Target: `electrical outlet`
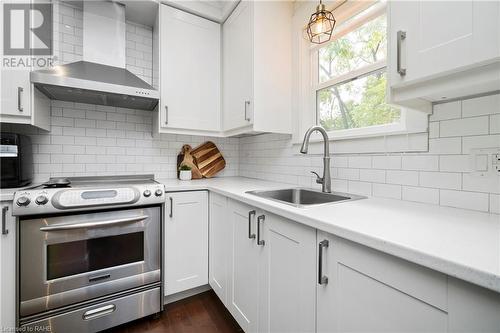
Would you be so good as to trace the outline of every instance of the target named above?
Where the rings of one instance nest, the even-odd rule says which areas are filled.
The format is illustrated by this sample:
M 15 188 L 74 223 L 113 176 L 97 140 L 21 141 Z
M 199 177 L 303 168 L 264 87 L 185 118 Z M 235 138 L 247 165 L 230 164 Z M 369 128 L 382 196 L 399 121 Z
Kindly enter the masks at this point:
M 471 173 L 476 176 L 481 177 L 493 177 L 500 176 L 500 148 L 482 148 L 478 149 L 472 149 L 470 153 L 470 159 Z
M 500 175 L 500 154 L 497 153 L 497 154 L 492 155 L 492 164 L 494 171 L 496 171 L 497 174 Z

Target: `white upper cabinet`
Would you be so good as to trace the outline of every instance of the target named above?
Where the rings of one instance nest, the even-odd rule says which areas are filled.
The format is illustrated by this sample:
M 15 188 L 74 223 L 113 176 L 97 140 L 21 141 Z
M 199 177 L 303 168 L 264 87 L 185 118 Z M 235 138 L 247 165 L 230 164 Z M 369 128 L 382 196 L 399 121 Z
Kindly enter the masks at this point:
M 223 123 L 225 129 L 232 129 L 244 127 L 253 123 L 252 105 L 253 95 L 252 83 L 253 79 L 253 31 L 252 27 L 253 9 L 253 5 L 248 2 L 242 2 L 227 20 L 224 24 L 223 31 L 223 57 L 224 61 L 223 72 L 224 91 L 223 100 L 224 104 Z
M 291 133 L 291 35 L 293 4 L 288 1 L 242 1 L 236 8 L 223 25 L 223 130 L 225 135 L 233 135 L 245 133 L 258 132 Z
M 394 1 L 389 3 L 389 74 L 392 101 L 415 106 L 419 101 L 434 101 L 497 90 L 500 83 L 500 1 Z
M 203 134 L 218 134 L 220 130 L 220 113 L 221 105 L 220 80 L 221 72 L 220 49 L 220 25 L 216 23 L 165 5 L 161 5 L 160 22 L 160 80 L 161 100 L 159 106 L 158 118 L 159 132 Z
M 1 85 L 2 89 L 1 108 L 2 116 L 13 116 L 30 117 L 31 111 L 30 94 L 31 90 L 29 78 L 30 73 L 29 70 L 3 70 L 1 76 L 2 81 Z
M 2 70 L 0 74 L 1 80 L 0 113 L 0 123 L 10 123 L 31 125 L 46 130 L 50 130 L 50 100 L 33 86 L 30 82 L 30 72 L 28 68 L 25 70 Z
M 12 69 L 5 67 L 0 69 L 0 123 L 11 123 L 31 125 L 46 130 L 50 130 L 50 100 L 35 88 L 30 81 L 30 74 L 32 67 L 19 67 Z M 0 54 L 4 54 L 3 45 L 0 42 Z M 3 17 L 3 4 L 0 8 L 0 17 Z M 0 35 L 3 35 L 3 25 L 0 25 Z

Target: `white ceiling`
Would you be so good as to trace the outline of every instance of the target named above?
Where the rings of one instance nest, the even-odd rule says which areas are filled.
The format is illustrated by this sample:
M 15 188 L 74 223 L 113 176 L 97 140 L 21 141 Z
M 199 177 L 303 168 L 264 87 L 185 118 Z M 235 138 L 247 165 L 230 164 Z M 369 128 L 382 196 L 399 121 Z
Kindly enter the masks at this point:
M 239 2 L 239 0 L 171 0 L 162 0 L 162 2 L 173 7 L 195 14 L 220 23 L 224 22 L 229 15 L 233 10 Z

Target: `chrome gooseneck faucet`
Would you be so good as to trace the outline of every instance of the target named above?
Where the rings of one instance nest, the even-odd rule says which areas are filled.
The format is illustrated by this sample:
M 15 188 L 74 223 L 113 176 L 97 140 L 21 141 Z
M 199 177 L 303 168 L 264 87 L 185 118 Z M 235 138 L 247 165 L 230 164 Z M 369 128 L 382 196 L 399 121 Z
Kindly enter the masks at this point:
M 309 142 L 311 134 L 315 131 L 317 131 L 321 133 L 323 137 L 324 143 L 323 169 L 323 177 L 320 177 L 315 171 L 310 171 L 317 176 L 316 183 L 322 184 L 322 192 L 329 193 L 331 192 L 331 185 L 330 164 L 329 141 L 328 135 L 324 128 L 320 126 L 313 126 L 307 130 L 304 137 L 303 143 L 300 150 L 301 154 L 307 154 L 308 150 Z

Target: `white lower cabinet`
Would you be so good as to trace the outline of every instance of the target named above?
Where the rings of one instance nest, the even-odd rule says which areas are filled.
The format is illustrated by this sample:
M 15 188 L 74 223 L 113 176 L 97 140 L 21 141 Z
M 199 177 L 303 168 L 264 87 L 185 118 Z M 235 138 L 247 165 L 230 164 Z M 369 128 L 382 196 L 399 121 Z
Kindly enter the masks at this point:
M 315 230 L 277 216 L 255 209 L 250 206 L 230 200 L 228 213 L 232 229 L 230 245 L 229 280 L 230 286 L 227 307 L 245 332 L 314 332 L 315 328 Z
M 318 274 L 317 301 L 317 332 L 447 332 L 447 276 L 441 274 L 334 236 L 329 234 L 318 232 L 318 256 L 318 264 L 320 268 Z M 320 285 L 319 276 L 323 279 Z
M 165 296 L 188 290 L 208 283 L 208 191 L 191 191 L 189 192 L 179 192 L 167 193 L 167 202 L 165 216 L 165 270 Z
M 209 196 L 210 203 L 209 208 L 210 213 L 209 228 L 209 284 L 226 307 L 227 306 L 228 284 L 228 271 L 230 243 L 231 227 L 230 221 L 227 214 L 227 206 L 228 202 L 227 198 L 218 194 L 211 192 Z
M 217 294 L 245 332 L 279 333 L 284 332 L 316 332 L 320 333 L 349 332 L 500 332 L 500 294 L 454 278 L 433 270 L 281 217 L 217 194 L 210 194 L 210 284 Z
M 500 332 L 500 294 L 464 282 L 435 271 L 326 233 L 318 232 L 318 264 L 319 268 L 317 292 L 317 332 Z M 318 283 L 322 276 L 322 284 Z
M 315 260 L 316 254 L 316 230 L 301 224 L 286 219 L 276 215 L 264 212 L 259 215 L 262 233 L 261 237 L 263 241 L 260 278 L 259 323 L 259 332 L 315 332 L 315 307 L 316 297 L 315 292 L 316 264 Z
M 229 204 L 228 218 L 229 218 L 231 231 L 229 272 L 230 288 L 228 298 L 228 308 L 230 312 L 245 332 L 256 332 L 258 328 L 259 300 L 259 267 L 262 256 L 262 246 L 258 246 L 254 235 L 256 231 L 255 219 L 256 215 L 256 211 L 250 206 L 231 200 Z
M 12 215 L 12 202 L 1 202 L 1 219 L 2 226 L 0 232 L 0 320 L 0 331 L 14 331 L 16 319 L 16 315 L 15 311 L 16 307 L 16 227 L 16 219 Z

